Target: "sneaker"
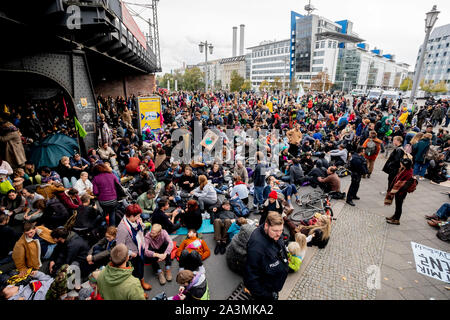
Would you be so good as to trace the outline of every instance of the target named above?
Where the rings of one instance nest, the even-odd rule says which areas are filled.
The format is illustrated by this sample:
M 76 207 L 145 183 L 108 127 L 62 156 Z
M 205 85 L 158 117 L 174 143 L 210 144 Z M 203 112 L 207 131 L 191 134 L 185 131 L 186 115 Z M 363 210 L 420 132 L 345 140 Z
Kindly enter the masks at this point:
M 162 271 L 158 273 L 158 279 L 161 285 L 167 284 L 166 283 L 166 279 L 163 272 Z
M 354 200 L 360 200 L 360 197 L 355 196 L 353 199 Z
M 295 201 L 298 206 L 302 206 L 302 203 L 300 199 L 298 199 Z
M 346 201 L 347 204 L 354 207 L 355 206 L 357 206 L 351 201 Z
M 385 221 L 389 224 L 396 225 L 400 225 L 400 221 L 398 220 L 388 219 L 390 220 Z
M 432 227 L 439 228 L 439 221 L 435 220 L 430 220 L 432 221 L 427 221 L 428 225 Z
M 426 179 L 423 177 L 419 177 L 419 181 L 424 181 Z
M 426 215 L 425 218 L 428 220 L 440 220 L 440 218 L 436 215 L 432 215 L 430 216 Z
M 171 282 L 172 280 L 172 278 L 171 269 L 166 269 L 165 272 L 165 277 L 168 282 Z

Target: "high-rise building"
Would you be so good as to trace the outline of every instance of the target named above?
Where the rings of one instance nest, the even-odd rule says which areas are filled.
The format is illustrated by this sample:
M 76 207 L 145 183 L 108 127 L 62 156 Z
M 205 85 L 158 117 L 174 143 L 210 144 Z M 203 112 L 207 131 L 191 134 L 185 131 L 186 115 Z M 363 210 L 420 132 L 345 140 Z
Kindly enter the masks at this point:
M 435 83 L 443 81 L 447 84 L 447 88 L 449 87 L 450 79 L 450 24 L 448 24 L 443 26 L 437 27 L 431 33 L 426 50 L 425 58 L 421 75 L 421 80 L 428 82 L 431 80 Z M 417 65 L 421 53 L 423 49 L 421 45 L 418 54 L 415 67 L 415 72 L 417 72 Z

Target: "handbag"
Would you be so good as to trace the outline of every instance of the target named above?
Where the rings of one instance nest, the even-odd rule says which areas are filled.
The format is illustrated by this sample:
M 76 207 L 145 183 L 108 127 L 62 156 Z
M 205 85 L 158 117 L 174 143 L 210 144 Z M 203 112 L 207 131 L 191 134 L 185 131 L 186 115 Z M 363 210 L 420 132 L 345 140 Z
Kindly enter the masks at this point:
M 121 200 L 127 197 L 126 193 L 121 184 L 120 184 L 115 180 L 114 179 L 116 193 L 117 195 L 117 200 Z

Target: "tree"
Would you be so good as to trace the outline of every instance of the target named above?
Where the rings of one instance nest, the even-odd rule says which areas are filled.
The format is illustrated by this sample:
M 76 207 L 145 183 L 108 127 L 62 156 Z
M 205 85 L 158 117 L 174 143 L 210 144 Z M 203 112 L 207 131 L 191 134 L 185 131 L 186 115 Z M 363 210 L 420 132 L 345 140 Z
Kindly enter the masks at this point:
M 279 77 L 275 77 L 273 82 L 270 85 L 271 90 L 273 91 L 277 90 L 281 90 L 282 89 L 282 85 L 281 78 Z
M 333 85 L 333 84 L 330 80 L 328 74 L 325 72 L 319 72 L 317 75 L 312 77 L 311 82 L 311 86 L 310 90 L 322 92 L 323 91 L 328 91 Z
M 446 81 L 440 81 L 440 82 L 431 87 L 431 92 L 436 93 L 446 93 L 448 91 L 447 86 L 445 82 Z
M 159 87 L 163 88 L 167 88 L 168 82 L 170 82 L 170 89 L 173 90 L 174 90 L 174 77 L 173 75 L 169 73 L 165 73 L 161 78 L 160 76 L 159 83 Z
M 412 90 L 413 82 L 413 80 L 409 78 L 405 78 L 401 84 L 399 88 L 402 91 L 408 91 Z
M 259 91 L 266 91 L 269 87 L 269 82 L 267 80 L 263 80 L 260 85 L 259 87 Z
M 250 91 L 251 89 L 251 85 L 252 85 L 250 80 L 245 80 L 241 87 L 241 90 L 244 91 Z
M 420 83 L 420 89 L 428 93 L 431 93 L 432 87 L 433 89 L 434 81 L 432 80 L 430 80 L 426 82 L 425 81 L 423 78 Z
M 239 91 L 244 83 L 245 79 L 239 75 L 237 71 L 235 70 L 233 70 L 231 75 L 230 90 L 230 91 L 234 92 Z
M 183 82 L 183 89 L 189 91 L 194 91 L 202 89 L 205 85 L 203 80 L 204 74 L 198 67 L 196 67 L 191 69 L 187 69 L 184 74 L 182 80 L 183 78 L 182 84 Z

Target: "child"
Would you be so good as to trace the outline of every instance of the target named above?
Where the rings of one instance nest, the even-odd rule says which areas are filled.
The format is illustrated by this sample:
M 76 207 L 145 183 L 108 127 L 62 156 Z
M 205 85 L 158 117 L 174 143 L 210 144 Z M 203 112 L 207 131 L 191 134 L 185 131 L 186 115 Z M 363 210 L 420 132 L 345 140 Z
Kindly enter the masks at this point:
M 230 226 L 227 232 L 229 235 L 229 239 L 230 243 L 232 239 L 236 234 L 238 234 L 240 230 L 242 225 L 248 224 L 247 219 L 243 218 L 245 217 L 240 217 Z
M 173 300 L 183 300 L 189 302 L 199 300 L 209 300 L 210 298 L 209 289 L 205 273 L 201 272 L 196 273 L 189 270 L 183 270 L 178 273 L 176 280 L 180 286 L 179 293 L 173 297 Z
M 307 248 L 307 245 L 312 239 L 315 235 L 316 234 L 313 234 L 307 237 L 304 234 L 300 233 L 296 233 L 295 238 L 296 243 L 298 243 L 300 248 L 299 255 L 301 260 L 303 260 L 305 256 Z
M 104 238 L 100 240 L 90 249 L 86 258 L 87 262 L 91 265 L 95 264 L 100 265 L 104 265 L 109 262 L 110 252 L 114 248 L 116 244 L 116 240 L 117 228 L 113 226 L 109 226 L 106 231 Z
M 301 256 L 300 255 L 301 251 L 300 246 L 297 242 L 290 242 L 288 246 L 288 254 L 289 268 L 289 272 L 292 273 L 296 272 L 300 269 L 302 262 L 303 261 Z
M 97 278 L 98 276 L 101 271 L 99 269 L 94 271 L 89 275 L 89 279 L 88 281 L 92 291 L 90 294 L 91 295 L 84 300 L 104 300 L 101 296 L 99 292 L 98 293 Z M 81 299 L 81 291 L 80 293 L 80 301 Z

